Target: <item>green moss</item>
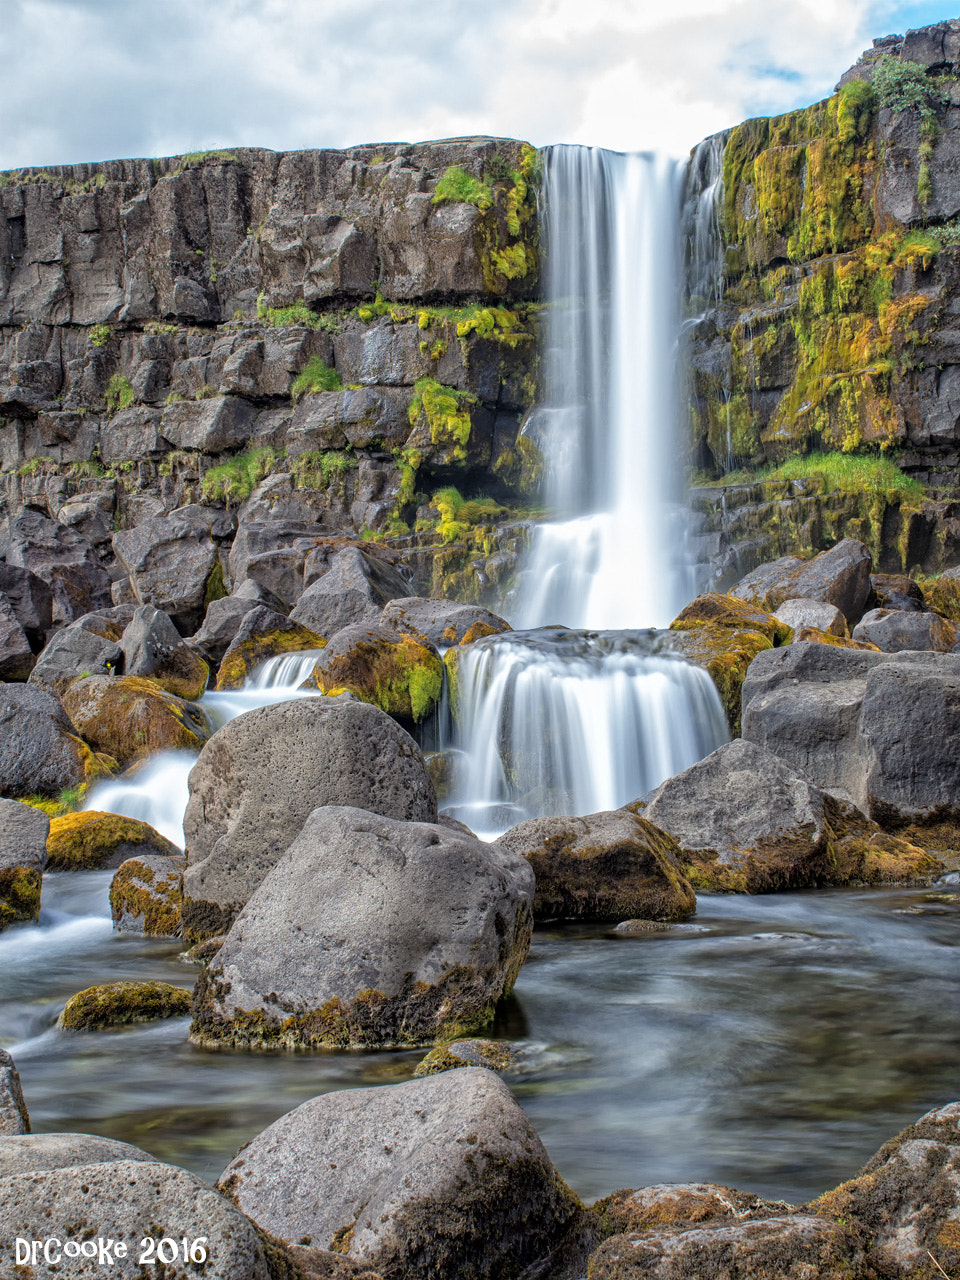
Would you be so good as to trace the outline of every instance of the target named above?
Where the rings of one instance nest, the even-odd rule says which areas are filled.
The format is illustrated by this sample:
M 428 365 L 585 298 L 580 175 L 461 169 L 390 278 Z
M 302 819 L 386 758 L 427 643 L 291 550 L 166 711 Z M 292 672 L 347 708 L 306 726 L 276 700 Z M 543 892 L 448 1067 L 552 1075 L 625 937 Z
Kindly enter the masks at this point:
M 179 159 L 179 166 L 175 172 L 180 172 L 197 167 L 201 167 L 207 164 L 223 164 L 236 162 L 238 156 L 225 150 L 210 150 L 183 154 Z
M 493 202 L 492 183 L 475 178 L 459 166 L 449 166 L 438 181 L 432 200 L 436 205 L 453 202 L 472 204 L 482 211 L 490 208 Z
M 125 860 L 118 869 L 111 883 L 109 897 L 112 915 L 116 926 L 123 928 L 133 919 L 145 935 L 175 937 L 181 934 L 182 882 L 182 857 L 179 850 L 173 849 L 178 860 L 165 871 L 156 872 L 150 864 L 135 857 Z
M 107 324 L 96 324 L 89 330 L 89 338 L 92 345 L 97 348 L 102 348 L 109 344 L 112 336 L 112 332 L 111 327 Z
M 292 384 L 291 393 L 294 404 L 304 395 L 311 395 L 323 392 L 333 392 L 343 390 L 343 385 L 336 370 L 328 367 L 318 355 L 313 355 Z
M 411 427 L 417 427 L 424 420 L 432 443 L 452 445 L 450 455 L 452 460 L 465 462 L 471 429 L 470 407 L 479 403 L 474 395 L 443 385 L 431 378 L 422 378 L 415 383 L 413 396 L 408 411 L 408 417 Z
M 123 816 L 95 811 L 86 811 L 79 813 L 63 814 L 52 818 L 47 843 L 48 871 L 69 871 L 99 869 L 109 864 L 115 856 L 118 846 L 138 847 L 146 844 L 151 852 L 179 857 L 179 849 L 144 822 Z
M 257 321 L 271 327 L 304 327 L 315 330 L 322 330 L 337 334 L 342 326 L 338 316 L 317 313 L 302 303 L 294 304 L 279 308 L 272 308 L 265 306 L 262 292 L 257 298 Z
M 204 593 L 204 613 L 213 601 L 225 598 L 228 594 L 224 578 L 223 567 L 218 554 L 207 578 Z M 209 672 L 209 668 L 206 663 L 200 660 L 207 673 L 202 676 L 202 685 L 195 689 L 187 689 L 173 688 L 169 690 L 189 699 L 199 698 L 205 690 Z
M 35 921 L 38 917 L 40 908 L 42 873 L 33 867 L 15 866 L 0 868 L 0 932 L 13 924 Z
M 135 392 L 129 380 L 121 374 L 114 374 L 110 380 L 104 398 L 109 411 L 114 412 L 128 408 L 135 402 Z
M 254 488 L 273 471 L 281 455 L 269 445 L 244 452 L 211 469 L 204 475 L 201 492 L 205 499 L 224 502 L 227 506 L 239 504 L 249 497 Z
M 363 701 L 372 703 L 391 715 L 419 722 L 436 707 L 442 691 L 443 671 L 441 660 L 433 649 L 414 636 L 401 635 L 395 641 L 381 636 L 355 643 L 348 652 L 332 656 L 318 665 L 314 672 L 315 682 L 323 693 L 333 696 L 350 691 Z
M 515 1060 L 509 1045 L 489 1040 L 469 1040 L 461 1042 L 455 1041 L 436 1046 L 418 1065 L 414 1074 L 418 1078 L 468 1066 L 481 1066 L 494 1071 L 507 1071 Z
M 221 663 L 217 676 L 216 691 L 240 688 L 252 670 L 267 658 L 287 653 L 324 648 L 326 639 L 303 627 L 292 624 L 286 629 L 269 632 L 230 646 Z
M 191 991 L 161 982 L 119 982 L 89 988 L 69 998 L 57 1024 L 62 1030 L 85 1031 L 170 1017 L 184 1017 L 190 1012 Z
M 912 477 L 907 476 L 891 458 L 876 455 L 835 452 L 825 453 L 817 451 L 803 456 L 790 458 L 777 465 L 751 471 L 741 470 L 724 477 L 724 483 L 730 484 L 818 480 L 825 490 L 880 495 L 895 493 L 918 502 L 925 496 L 924 486 Z
M 290 461 L 289 466 L 296 487 L 315 490 L 325 490 L 335 483 L 341 483 L 347 475 L 358 467 L 358 461 L 351 452 L 330 450 L 331 451 L 306 451 Z

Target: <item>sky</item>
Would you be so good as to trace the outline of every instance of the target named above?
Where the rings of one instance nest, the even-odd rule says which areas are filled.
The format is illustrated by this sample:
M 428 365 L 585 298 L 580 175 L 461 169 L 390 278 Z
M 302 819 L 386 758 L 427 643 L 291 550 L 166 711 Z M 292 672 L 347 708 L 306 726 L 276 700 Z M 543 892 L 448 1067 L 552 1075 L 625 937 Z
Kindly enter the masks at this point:
M 350 0 L 0 0 L 0 169 L 249 146 L 283 150 L 480 135 L 518 137 L 539 146 L 564 142 L 683 155 L 703 137 L 748 117 L 781 112 L 823 98 L 873 38 L 958 15 L 928 0 Z

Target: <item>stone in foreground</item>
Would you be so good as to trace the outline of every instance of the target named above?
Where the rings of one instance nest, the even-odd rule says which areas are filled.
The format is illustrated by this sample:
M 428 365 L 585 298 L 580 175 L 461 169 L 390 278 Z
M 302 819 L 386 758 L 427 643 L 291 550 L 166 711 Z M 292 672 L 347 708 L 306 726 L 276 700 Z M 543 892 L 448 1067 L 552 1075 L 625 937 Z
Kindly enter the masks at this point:
M 397 819 L 431 823 L 437 820 L 436 798 L 418 745 L 388 715 L 368 704 L 318 697 L 269 706 L 237 717 L 217 732 L 203 750 L 190 776 L 190 798 L 183 823 L 189 862 L 184 875 L 183 937 L 192 942 L 226 932 L 247 900 L 298 835 L 310 812 L 322 805 L 356 806 Z
M 571 918 L 587 920 L 618 920 L 630 915 L 662 920 L 676 920 L 692 915 L 696 909 L 695 893 L 683 874 L 679 848 L 674 839 L 645 818 L 619 810 L 578 817 L 537 818 L 520 823 L 499 838 L 499 843 L 528 859 L 536 877 L 535 918 Z
M 441 1277 L 447 1280 L 483 1280 L 518 1275 L 540 1262 L 543 1274 L 574 1244 L 582 1227 L 583 1207 L 560 1179 L 534 1129 L 503 1083 L 487 1070 L 467 1068 L 399 1085 L 333 1093 L 310 1100 L 277 1121 L 250 1142 L 224 1172 L 217 1186 L 260 1226 L 283 1239 L 339 1251 L 378 1270 L 387 1279 Z
M 192 1038 L 195 1043 L 252 1047 L 388 1047 L 422 1044 L 485 1026 L 497 1001 L 512 987 L 529 948 L 532 926 L 533 873 L 523 859 L 503 848 L 438 825 L 398 821 L 355 808 L 325 807 L 311 813 L 301 833 L 250 899 L 198 984 Z

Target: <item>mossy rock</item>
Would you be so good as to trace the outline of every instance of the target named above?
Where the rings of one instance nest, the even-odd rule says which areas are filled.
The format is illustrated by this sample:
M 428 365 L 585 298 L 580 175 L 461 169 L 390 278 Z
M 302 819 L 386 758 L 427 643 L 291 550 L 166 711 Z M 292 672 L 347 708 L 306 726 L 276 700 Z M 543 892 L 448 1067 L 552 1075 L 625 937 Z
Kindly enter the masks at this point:
M 186 702 L 162 689 L 154 680 L 143 677 L 119 677 L 91 676 L 73 683 L 63 696 L 63 705 L 78 731 L 95 750 L 108 753 L 122 765 L 162 750 L 182 749 L 198 751 L 214 731 L 205 713 L 197 704 Z
M 38 918 L 40 908 L 42 873 L 34 867 L 15 865 L 0 869 L 0 932 L 15 924 L 35 922 Z
M 453 789 L 455 778 L 457 752 L 447 751 L 425 753 L 424 759 L 429 777 L 434 787 L 439 802 L 446 800 L 450 795 Z
M 497 1072 L 506 1071 L 518 1061 L 518 1055 L 507 1043 L 474 1038 L 454 1041 L 436 1046 L 417 1066 L 415 1076 L 421 1077 L 463 1067 L 481 1067 Z
M 180 855 L 180 850 L 147 823 L 120 815 L 97 811 L 85 811 L 52 817 L 47 844 L 47 870 L 57 871 L 95 870 L 120 866 L 123 861 L 142 853 L 151 853 L 173 856 Z
M 443 664 L 435 648 L 418 636 L 390 632 L 383 629 L 354 626 L 341 630 L 319 657 L 314 672 L 315 683 L 323 693 L 333 696 L 348 692 L 397 718 L 419 722 L 437 707 L 443 688 Z
M 850 638 L 838 636 L 815 627 L 802 627 L 794 634 L 792 643 L 798 643 L 806 641 L 821 643 L 844 648 L 880 652 L 879 648 L 871 643 Z
M 926 603 L 944 618 L 954 622 L 960 622 L 960 569 L 952 569 L 934 577 L 918 579 Z
M 327 640 L 307 628 L 289 622 L 285 625 L 261 634 L 238 636 L 226 651 L 219 667 L 215 687 L 217 691 L 241 688 L 250 674 L 263 662 L 270 658 L 289 653 L 324 648 Z
M 194 653 L 185 645 L 181 645 L 174 651 L 169 662 L 157 667 L 150 675 L 163 689 L 187 701 L 194 701 L 200 699 L 206 690 L 210 675 L 210 668 L 207 662 Z
M 707 671 L 719 692 L 732 736 L 739 737 L 741 722 L 741 690 L 749 665 L 759 653 L 775 647 L 770 638 L 759 630 L 734 630 L 721 625 L 704 624 L 683 630 L 675 630 L 670 640 L 671 649 Z
M 687 631 L 704 626 L 736 631 L 752 631 L 760 633 L 767 637 L 773 648 L 789 643 L 793 634 L 792 629 L 773 614 L 765 611 L 748 602 L 728 594 L 710 593 L 698 597 L 687 606 L 670 625 L 670 630 Z
M 182 880 L 186 857 L 173 847 L 173 855 L 152 855 L 148 853 L 127 859 L 119 867 L 111 883 L 109 896 L 114 927 L 120 930 L 159 936 L 181 936 Z
M 162 982 L 142 982 L 120 981 L 114 983 L 87 988 L 69 999 L 58 1021 L 60 1030 L 84 1031 L 173 1017 L 188 1016 L 193 992 Z

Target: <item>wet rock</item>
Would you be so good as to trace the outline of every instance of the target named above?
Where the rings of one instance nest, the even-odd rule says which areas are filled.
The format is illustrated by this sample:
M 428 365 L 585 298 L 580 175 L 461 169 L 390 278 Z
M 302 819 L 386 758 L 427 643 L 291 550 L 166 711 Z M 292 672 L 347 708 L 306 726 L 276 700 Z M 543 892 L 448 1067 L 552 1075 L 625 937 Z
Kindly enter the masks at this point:
M 37 795 L 57 798 L 63 791 L 77 787 L 102 770 L 90 750 L 82 740 L 57 699 L 40 689 L 14 684 L 0 684 L 0 795 L 10 797 Z
M 387 714 L 367 704 L 337 699 L 314 698 L 278 704 L 241 715 L 219 730 L 204 748 L 190 776 L 190 797 L 184 822 L 189 864 L 184 876 L 184 934 L 193 941 L 226 931 L 243 905 L 300 832 L 309 814 L 318 806 L 330 804 L 361 807 L 396 819 L 435 823 L 437 816 L 435 796 L 418 746 Z
M 0 562 L 0 593 L 6 600 L 27 638 L 33 652 L 39 652 L 52 626 L 53 612 L 53 595 L 51 589 L 44 580 L 27 569 Z
M 211 599 L 224 594 L 222 566 L 209 522 L 194 508 L 185 508 L 168 515 L 146 520 L 135 528 L 113 533 L 113 549 L 119 561 L 127 571 L 136 600 L 141 605 L 149 604 L 169 615 L 180 635 L 190 635 L 198 628 Z
M 181 931 L 182 879 L 186 858 L 173 845 L 174 853 L 164 855 L 145 852 L 129 858 L 120 864 L 111 882 L 109 897 L 114 928 L 120 931 L 141 933 L 157 936 L 179 936 Z
M 0 799 L 0 930 L 19 923 L 36 920 L 39 915 L 42 876 L 47 863 L 46 841 L 50 820 L 40 810 L 14 800 Z
M 802 598 L 822 601 L 835 605 L 843 614 L 851 627 L 860 618 L 869 600 L 872 559 L 866 547 L 853 539 L 844 539 L 834 547 L 815 556 L 810 560 L 797 562 L 796 557 L 786 557 L 749 574 L 731 589 L 731 594 L 754 603 L 762 608 L 775 610 L 788 599 Z
M 311 813 L 297 838 L 252 895 L 199 983 L 191 1036 L 195 1043 L 245 1046 L 384 1047 L 429 1043 L 457 1028 L 475 1031 L 490 1021 L 496 1001 L 513 986 L 529 947 L 532 928 L 533 876 L 525 862 L 502 848 L 436 825 L 399 821 L 354 808 L 322 807 Z
M 438 704 L 443 689 L 443 664 L 435 647 L 415 634 L 399 634 L 383 627 L 346 626 L 332 637 L 318 657 L 313 676 L 316 686 L 325 694 L 351 693 L 361 700 L 377 706 L 390 715 L 418 723 L 431 713 Z
M 23 1096 L 19 1074 L 11 1054 L 0 1048 L 0 1143 L 5 1137 L 29 1134 L 31 1126 L 27 1109 Z
M 26 681 L 35 664 L 36 660 L 27 637 L 5 596 L 0 593 L 0 681 Z
M 241 1213 L 194 1175 L 175 1166 L 146 1160 L 139 1154 L 133 1158 L 96 1158 L 90 1163 L 13 1172 L 0 1177 L 0 1238 L 50 1239 L 70 1240 L 88 1230 L 95 1236 L 104 1225 L 102 1236 L 132 1242 L 126 1257 L 115 1257 L 109 1273 L 119 1280 L 139 1280 L 145 1269 L 138 1265 L 140 1239 L 204 1240 L 207 1260 L 203 1272 L 205 1280 L 268 1280 L 269 1275 L 256 1229 Z M 72 1260 L 71 1275 L 93 1275 L 102 1269 Z M 195 1273 L 194 1267 L 165 1267 L 169 1276 L 185 1277 Z M 38 1278 L 61 1274 L 59 1266 L 34 1269 Z M 111 1233 L 104 1224 L 115 1224 Z M 10 1138 L 6 1144 L 25 1140 Z
M 775 611 L 775 616 L 796 632 L 806 628 L 813 628 L 841 638 L 847 635 L 846 619 L 840 610 L 828 602 L 808 599 L 790 599 L 783 602 Z
M 476 1280 L 518 1274 L 540 1262 L 545 1270 L 559 1261 L 582 1228 L 582 1206 L 557 1175 L 537 1135 L 503 1083 L 490 1072 L 469 1068 L 395 1086 L 331 1093 L 303 1104 L 258 1135 L 225 1170 L 218 1184 L 257 1224 L 278 1236 L 336 1250 L 391 1277 L 429 1272 L 449 1280 Z
M 117 867 L 128 858 L 149 854 L 177 856 L 181 851 L 146 822 L 112 813 L 88 810 L 65 814 L 52 818 L 47 842 L 47 868 L 52 871 L 94 870 Z
M 913 1125 L 905 1129 L 878 1151 L 857 1177 L 822 1196 L 810 1206 L 813 1212 L 850 1224 L 879 1275 L 950 1276 L 960 1273 L 960 1103 L 955 1102 L 925 1114 Z
M 878 608 L 867 612 L 853 630 L 853 639 L 869 642 L 885 653 L 912 650 L 950 652 L 958 640 L 958 628 L 937 614 Z
M 150 677 L 165 690 L 188 701 L 199 699 L 205 691 L 209 674 L 208 665 L 183 642 L 178 631 L 166 615 L 151 605 L 144 605 L 137 609 L 132 620 L 123 631 L 120 644 L 124 659 L 124 675 Z
M 56 696 L 66 691 L 70 684 L 83 676 L 96 675 L 110 675 L 122 668 L 123 654 L 120 643 L 125 624 L 123 620 L 112 617 L 113 610 L 90 613 L 80 618 L 56 633 L 40 654 L 28 683 Z
M 422 636 L 439 648 L 468 643 L 487 635 L 498 634 L 512 629 L 508 622 L 478 605 L 468 605 L 446 600 L 417 597 L 407 597 L 387 602 L 380 615 L 380 625 L 398 631 Z
M 557 918 L 615 920 L 631 914 L 663 919 L 681 919 L 696 912 L 695 894 L 684 875 L 676 841 L 645 818 L 619 810 L 578 817 L 537 818 L 518 824 L 498 839 L 503 846 L 528 859 L 536 878 L 535 915 L 538 920 Z
M 759 1216 L 787 1207 L 782 1203 L 772 1204 L 752 1195 L 722 1185 L 694 1183 L 653 1184 L 636 1190 L 621 1190 L 599 1201 L 590 1208 L 600 1218 L 600 1229 L 603 1236 L 617 1235 L 628 1232 L 684 1225 L 688 1226 L 720 1218 L 743 1218 L 748 1215 Z
M 172 1017 L 183 1017 L 189 1013 L 192 994 L 190 990 L 162 982 L 152 981 L 138 982 L 121 981 L 88 988 L 71 997 L 67 1002 L 57 1024 L 60 1029 L 80 1032 Z
M 791 636 L 791 626 L 776 615 L 737 597 L 733 592 L 726 595 L 710 593 L 698 597 L 682 610 L 670 625 L 672 631 L 690 631 L 703 627 L 718 628 L 731 631 L 760 632 L 775 646 L 789 643 Z
M 465 1067 L 479 1067 L 496 1072 L 507 1072 L 523 1063 L 524 1053 L 508 1042 L 471 1038 L 452 1041 L 432 1049 L 418 1065 L 415 1072 L 417 1078 Z
M 312 580 L 308 576 L 311 569 L 322 568 L 322 562 L 316 566 L 308 560 L 305 567 L 305 589 L 291 613 L 291 619 L 328 638 L 346 626 L 355 625 L 375 625 L 385 604 L 395 597 L 404 595 L 409 589 L 407 583 L 388 565 L 356 547 L 347 547 L 332 556 L 321 576 Z
M 323 649 L 325 641 L 322 637 L 264 605 L 257 605 L 245 614 L 221 661 L 216 683 L 216 690 L 240 688 L 259 665 L 269 658 L 292 652 Z
M 25 510 L 10 523 L 6 560 L 8 565 L 30 571 L 49 585 L 52 597 L 52 616 L 55 623 L 65 623 L 94 610 L 110 605 L 110 578 L 91 544 L 78 530 L 58 523 L 34 511 Z
M 197 751 L 212 733 L 212 726 L 202 708 L 168 693 L 152 680 L 133 676 L 115 677 L 91 676 L 74 682 L 63 695 L 63 706 L 78 731 L 93 748 L 112 757 L 122 766 L 158 751 L 183 749 Z
M 786 1214 L 780 1216 L 686 1228 L 651 1227 L 646 1230 L 616 1235 L 604 1242 L 590 1257 L 587 1273 L 588 1280 L 677 1280 L 688 1276 L 703 1280 L 782 1280 L 786 1277 L 865 1277 L 863 1253 L 848 1229 L 828 1219 L 810 1215 Z

